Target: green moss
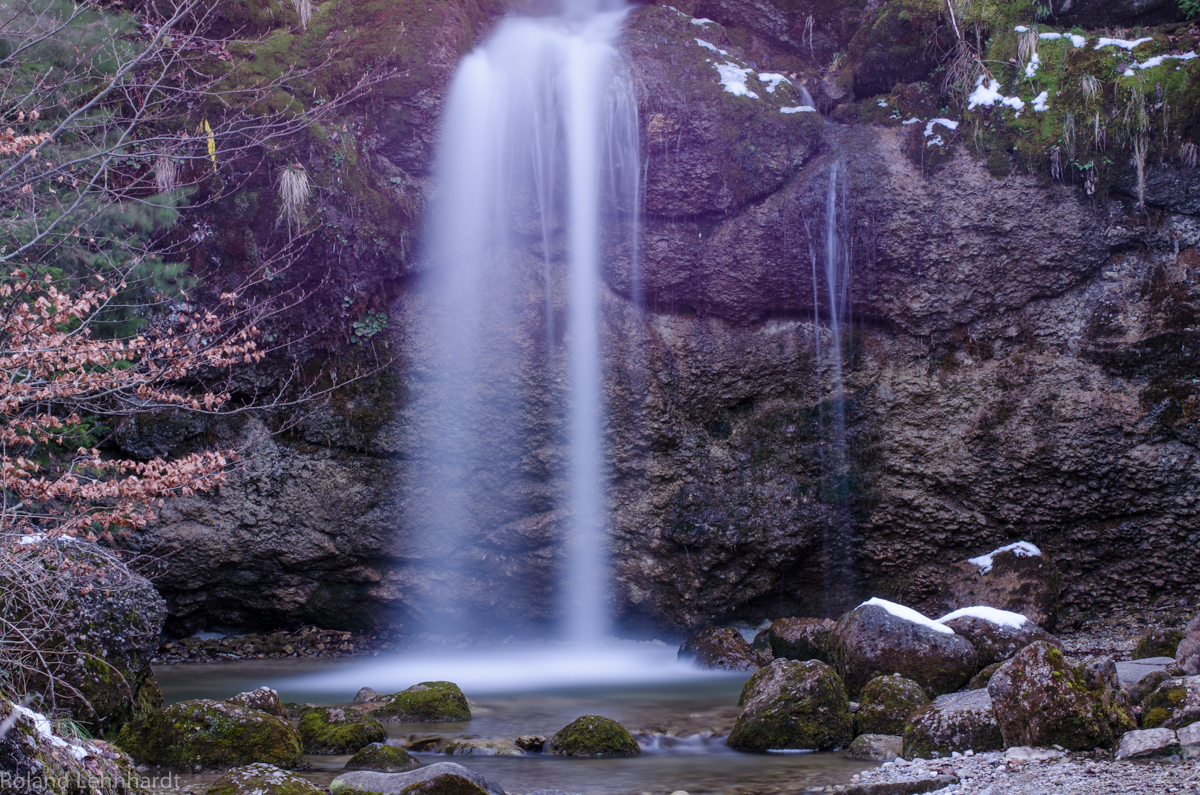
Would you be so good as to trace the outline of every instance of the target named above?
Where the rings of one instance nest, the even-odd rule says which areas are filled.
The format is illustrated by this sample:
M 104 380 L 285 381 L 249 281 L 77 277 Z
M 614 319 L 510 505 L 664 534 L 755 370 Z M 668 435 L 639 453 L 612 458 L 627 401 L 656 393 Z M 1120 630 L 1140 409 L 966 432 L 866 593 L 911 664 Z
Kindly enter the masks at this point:
M 1179 643 L 1182 641 L 1184 633 L 1180 630 L 1170 629 L 1163 630 L 1159 629 L 1148 633 L 1139 640 L 1133 654 L 1132 659 L 1143 659 L 1155 657 L 1175 657 Z
M 320 795 L 321 790 L 308 780 L 272 765 L 259 763 L 238 768 L 230 771 L 215 782 L 208 790 L 206 795 L 246 795 L 250 793 L 257 795 Z
M 1142 725 L 1143 729 L 1160 728 L 1174 715 L 1175 710 L 1183 703 L 1187 695 L 1187 688 L 1181 684 L 1174 683 L 1167 685 L 1161 686 L 1149 695 L 1143 702 Z
M 626 728 L 616 721 L 605 717 L 594 715 L 584 715 L 573 721 L 554 735 L 543 748 L 546 753 L 559 756 L 590 757 L 634 756 L 640 754 L 641 750 Z
M 299 722 L 299 732 L 306 753 L 321 754 L 352 754 L 373 743 L 381 742 L 386 739 L 386 730 L 378 720 L 355 711 L 337 708 L 321 708 L 307 711 Z
M 375 742 L 360 748 L 347 763 L 344 769 L 351 770 L 363 770 L 390 773 L 405 772 L 419 767 L 419 762 L 404 749 L 399 747 L 388 745 L 382 742 Z
M 771 749 L 810 749 L 827 750 L 848 745 L 854 736 L 853 723 L 845 687 L 834 669 L 822 662 L 813 660 L 802 662 L 777 660 L 756 672 L 743 689 L 744 706 L 727 738 L 727 744 L 736 750 L 761 753 Z
M 859 697 L 859 708 L 854 717 L 855 729 L 858 734 L 874 734 L 901 735 L 912 714 L 930 702 L 920 685 L 897 674 L 876 677 L 865 685 Z
M 220 768 L 263 762 L 286 768 L 300 767 L 304 762 L 301 740 L 298 731 L 287 721 L 267 713 L 221 702 L 198 700 L 177 703 L 126 725 L 117 736 L 116 743 L 139 763 L 186 770 Z
M 382 707 L 373 713 L 375 717 L 388 722 L 450 722 L 470 720 L 472 716 L 468 701 L 458 686 L 451 682 L 434 681 L 420 683 L 392 696 Z

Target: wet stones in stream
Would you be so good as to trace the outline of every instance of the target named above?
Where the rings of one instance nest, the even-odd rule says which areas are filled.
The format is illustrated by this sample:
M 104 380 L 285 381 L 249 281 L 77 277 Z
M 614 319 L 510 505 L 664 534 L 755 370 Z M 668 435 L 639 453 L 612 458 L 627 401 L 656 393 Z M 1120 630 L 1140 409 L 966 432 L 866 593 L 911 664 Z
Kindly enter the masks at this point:
M 441 762 L 406 773 L 385 773 L 365 771 L 356 771 L 343 774 L 334 779 L 329 787 L 332 795 L 456 795 L 505 795 L 503 787 L 487 778 L 458 764 L 447 762 Z

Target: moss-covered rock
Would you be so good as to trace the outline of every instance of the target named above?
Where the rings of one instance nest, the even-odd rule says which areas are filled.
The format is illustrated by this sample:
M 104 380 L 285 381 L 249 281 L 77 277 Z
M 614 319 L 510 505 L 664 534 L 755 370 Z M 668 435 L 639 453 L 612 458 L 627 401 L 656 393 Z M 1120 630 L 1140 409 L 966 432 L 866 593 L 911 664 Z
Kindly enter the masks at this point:
M 862 734 L 854 739 L 847 751 L 847 755 L 852 758 L 886 762 L 891 762 L 902 756 L 903 750 L 903 737 L 898 735 Z
M 1156 657 L 1175 657 L 1180 642 L 1185 634 L 1180 630 L 1159 628 L 1148 632 L 1139 639 L 1131 659 L 1146 659 Z
M 858 700 L 859 706 L 854 716 L 855 732 L 860 734 L 902 735 L 912 713 L 928 705 L 929 700 L 920 685 L 897 674 L 875 677 L 864 686 Z
M 379 709 L 372 712 L 375 717 L 386 722 L 447 722 L 468 721 L 472 717 L 469 703 L 459 687 L 452 682 L 432 681 L 417 684 L 383 701 Z
M 1028 619 L 1020 626 L 999 623 L 980 617 L 967 616 L 941 621 L 970 642 L 975 648 L 979 658 L 979 665 L 985 667 L 1011 658 L 1021 649 L 1033 642 L 1040 640 L 1062 650 L 1061 641 Z
M 1119 684 L 1115 665 L 1108 657 L 1087 665 L 1070 666 L 1061 651 L 1046 642 L 1038 641 L 1025 648 L 995 672 L 987 686 L 1005 743 L 1010 746 L 1045 746 L 1058 745 L 1071 750 L 1090 750 L 1098 747 L 1111 748 L 1122 733 L 1136 727 L 1126 697 Z
M 944 6 L 932 0 L 895 0 L 879 6 L 874 16 L 857 31 L 849 44 L 848 53 L 852 66 L 854 93 L 859 98 L 890 92 L 897 83 L 909 83 L 927 78 L 938 65 L 938 52 L 948 52 L 950 30 L 944 23 Z
M 977 668 L 977 655 L 971 644 L 957 635 L 938 631 L 923 624 L 897 617 L 878 605 L 862 605 L 838 620 L 830 641 L 830 655 L 850 694 L 856 697 L 866 683 L 878 676 L 896 673 L 918 683 L 930 697 L 953 691 L 967 683 Z
M 904 730 L 904 758 L 930 758 L 934 755 L 948 756 L 953 752 L 998 750 L 1006 746 L 994 712 L 991 698 L 986 690 L 980 689 L 940 696 L 927 706 L 913 714 Z
M 352 754 L 370 744 L 384 741 L 387 735 L 384 726 L 375 718 L 356 711 L 339 708 L 320 708 L 306 711 L 299 721 L 299 732 L 306 753 L 321 754 Z
M 969 690 L 983 689 L 986 688 L 991 678 L 1003 663 L 1001 662 L 996 662 L 980 670 L 970 681 L 967 686 Z
M 832 667 L 815 659 L 803 662 L 778 659 L 754 674 L 742 689 L 742 709 L 727 740 L 729 747 L 742 751 L 763 752 L 773 749 L 804 749 L 827 750 L 848 745 L 854 736 L 848 697 L 841 679 Z
M 812 659 L 828 662 L 828 640 L 836 623 L 829 619 L 803 618 L 784 618 L 773 621 L 768 631 L 769 646 L 775 657 L 801 661 Z
M 692 633 L 681 645 L 677 655 L 679 660 L 691 660 L 701 667 L 712 669 L 738 671 L 747 671 L 756 670 L 767 662 L 765 655 L 755 650 L 736 629 L 709 626 Z
M 262 762 L 285 768 L 294 768 L 304 765 L 303 749 L 299 732 L 289 722 L 274 715 L 225 702 L 196 700 L 177 703 L 126 725 L 119 733 L 116 743 L 139 763 L 184 770 L 226 768 Z
M 345 765 L 346 770 L 356 771 L 356 770 L 388 773 L 407 772 L 420 766 L 419 762 L 404 749 L 399 747 L 380 742 L 374 742 L 359 749 Z
M 576 719 L 555 734 L 544 746 L 544 752 L 553 755 L 579 757 L 593 757 L 634 756 L 641 753 L 641 749 L 625 727 L 615 720 L 595 715 L 585 715 Z
M 216 781 L 207 791 L 207 795 L 319 795 L 323 791 L 311 782 L 295 774 L 272 765 L 263 763 L 257 763 L 233 769 Z
M 438 746 L 438 753 L 453 755 L 486 756 L 520 756 L 526 753 L 515 741 L 504 739 L 455 739 Z
M 1200 676 L 1189 676 L 1169 679 L 1163 682 L 1142 701 L 1141 726 L 1146 729 L 1163 727 L 1171 729 L 1180 729 L 1200 720 Z
M 365 795 L 505 795 L 502 786 L 456 763 L 444 762 L 434 764 L 407 773 L 383 773 L 363 771 L 345 773 L 332 780 L 329 790 L 335 795 L 346 795 L 361 793 Z
M 226 700 L 228 703 L 262 711 L 283 718 L 288 717 L 286 710 L 276 691 L 268 687 L 263 686 L 251 691 L 240 693 Z

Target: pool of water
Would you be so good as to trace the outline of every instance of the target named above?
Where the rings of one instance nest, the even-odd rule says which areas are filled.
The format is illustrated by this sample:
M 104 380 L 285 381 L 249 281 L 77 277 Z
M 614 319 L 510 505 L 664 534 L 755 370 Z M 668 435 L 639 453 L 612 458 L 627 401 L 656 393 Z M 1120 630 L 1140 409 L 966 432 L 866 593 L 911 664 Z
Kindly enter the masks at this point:
M 330 660 L 259 660 L 161 666 L 155 672 L 168 702 L 198 698 L 224 698 L 265 684 L 276 689 L 284 701 L 344 705 L 364 686 L 391 693 L 420 681 L 447 679 L 458 682 L 473 704 L 470 722 L 431 724 L 387 724 L 390 737 L 411 742 L 439 737 L 506 739 L 534 733 L 549 736 L 580 715 L 599 714 L 618 720 L 633 732 L 644 752 L 638 757 L 619 759 L 572 759 L 536 754 L 514 757 L 450 756 L 432 753 L 416 753 L 423 764 L 453 760 L 495 781 L 511 794 L 547 788 L 582 794 L 667 793 L 682 789 L 693 795 L 724 793 L 734 795 L 812 790 L 849 781 L 851 774 L 872 766 L 839 753 L 745 754 L 730 751 L 723 742 L 738 714 L 737 700 L 746 675 L 716 674 L 676 664 L 673 650 L 642 648 L 617 653 L 601 650 L 509 650 L 434 657 L 416 655 Z M 326 787 L 348 760 L 349 756 L 308 756 L 310 769 L 301 774 Z M 182 775 L 182 788 L 201 793 L 219 774 Z

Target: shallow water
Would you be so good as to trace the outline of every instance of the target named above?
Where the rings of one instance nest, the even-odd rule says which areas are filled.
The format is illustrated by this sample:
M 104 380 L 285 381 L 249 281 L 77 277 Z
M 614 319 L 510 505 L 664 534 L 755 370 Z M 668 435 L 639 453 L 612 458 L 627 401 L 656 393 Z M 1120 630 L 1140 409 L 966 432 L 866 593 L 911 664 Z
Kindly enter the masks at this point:
M 603 652 L 575 658 L 574 675 L 553 677 L 538 689 L 529 677 L 522 682 L 511 673 L 520 655 L 443 659 L 440 672 L 424 670 L 436 660 L 418 657 L 321 660 L 262 660 L 161 666 L 155 672 L 168 702 L 197 698 L 224 698 L 265 684 L 275 688 L 284 701 L 336 704 L 348 702 L 362 685 L 390 693 L 419 681 L 458 675 L 473 706 L 473 720 L 460 723 L 388 725 L 389 737 L 411 741 L 438 737 L 469 737 L 508 739 L 524 734 L 550 735 L 581 714 L 601 714 L 622 722 L 635 734 L 644 753 L 629 759 L 568 759 L 537 754 L 514 757 L 483 757 L 417 753 L 423 764 L 454 760 L 492 779 L 514 794 L 545 788 L 599 795 L 626 793 L 667 793 L 682 789 L 692 794 L 798 792 L 849 781 L 851 774 L 872 766 L 837 753 L 743 755 L 728 749 L 723 742 L 738 713 L 737 700 L 746 675 L 715 674 L 675 665 L 672 650 L 619 669 L 619 657 L 605 657 Z M 324 787 L 339 773 L 349 756 L 311 756 L 305 776 Z M 202 793 L 219 774 L 182 775 L 182 787 Z M 486 674 L 489 668 L 498 674 L 489 686 Z M 568 664 L 570 657 L 558 656 L 559 664 Z

